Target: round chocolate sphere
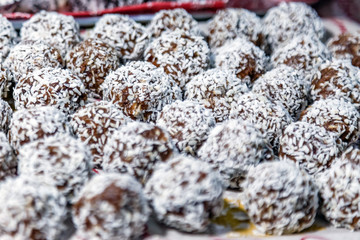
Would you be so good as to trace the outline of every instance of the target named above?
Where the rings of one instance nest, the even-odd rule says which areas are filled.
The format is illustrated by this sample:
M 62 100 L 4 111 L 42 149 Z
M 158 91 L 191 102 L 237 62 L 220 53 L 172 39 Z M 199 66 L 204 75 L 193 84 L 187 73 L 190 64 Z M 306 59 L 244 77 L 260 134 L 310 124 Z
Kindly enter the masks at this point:
M 0 132 L 0 182 L 7 178 L 8 177 L 15 177 L 17 174 L 17 170 L 18 162 L 14 154 L 13 149 L 12 149 L 6 136 L 3 132 Z

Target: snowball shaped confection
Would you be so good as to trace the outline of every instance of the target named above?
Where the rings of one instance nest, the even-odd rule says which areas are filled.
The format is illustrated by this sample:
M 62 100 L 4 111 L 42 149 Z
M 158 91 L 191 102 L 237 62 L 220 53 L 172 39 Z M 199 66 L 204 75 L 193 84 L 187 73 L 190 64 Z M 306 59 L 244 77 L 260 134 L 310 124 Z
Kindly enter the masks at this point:
M 233 40 L 228 42 L 221 47 L 215 50 L 215 64 L 217 68 L 219 68 L 234 71 L 237 77 L 239 78 L 250 87 L 251 87 L 255 80 L 261 76 L 265 71 L 266 65 L 268 60 L 264 52 L 259 48 L 252 43 L 245 39 L 241 38 L 237 38 Z
M 242 201 L 249 217 L 259 231 L 263 233 L 277 235 L 299 232 L 311 226 L 315 220 L 318 204 L 318 190 L 313 182 L 311 177 L 303 170 L 297 168 L 296 165 L 290 162 L 276 161 L 278 162 L 270 162 L 261 164 L 249 170 L 247 177 L 243 185 L 244 191 L 242 197 Z
M 11 91 L 12 83 L 13 78 L 11 72 L 7 69 L 0 65 L 0 97 L 4 99 L 9 98 L 11 94 L 9 92 Z
M 356 32 L 352 33 L 347 32 L 333 37 L 328 41 L 327 45 L 329 49 L 332 53 L 335 58 L 345 60 L 350 60 L 353 66 L 360 67 L 360 55 L 359 51 L 360 47 L 360 32 Z
M 183 101 L 179 101 L 179 100 L 169 105 L 166 105 L 159 115 L 156 124 L 161 127 L 167 130 L 172 138 L 172 140 L 178 149 L 182 152 L 191 153 L 189 154 L 195 155 L 197 150 L 207 138 L 211 128 L 215 126 L 215 121 L 212 112 L 199 103 L 187 100 Z
M 142 235 L 150 212 L 145 198 L 143 194 L 141 184 L 137 182 L 134 178 L 125 174 L 105 173 L 94 177 L 85 185 L 73 206 L 73 219 L 78 230 L 87 233 L 88 236 L 95 236 L 87 239 L 97 239 L 94 237 L 99 237 L 99 239 L 125 239 L 123 240 L 134 239 Z
M 17 9 L 17 11 L 21 12 L 25 12 L 36 13 L 42 10 L 51 11 L 64 11 L 66 7 L 66 2 L 68 1 L 62 0 L 27 0 L 25 1 L 20 1 L 20 3 Z
M 103 101 L 95 101 L 97 102 L 90 103 L 78 109 L 71 117 L 70 121 L 70 125 L 75 135 L 90 148 L 92 154 L 93 160 L 95 167 L 99 167 L 103 160 L 103 150 L 104 146 L 107 142 L 108 138 L 114 133 L 114 131 L 124 124 L 131 121 L 131 119 L 124 115 L 124 113 L 113 104 L 109 102 Z
M 158 163 L 164 162 L 170 159 L 176 151 L 171 141 L 170 136 L 166 131 L 152 124 L 137 122 L 131 122 L 122 126 L 109 137 L 107 142 L 104 147 L 104 154 L 102 166 L 103 170 L 107 172 L 126 172 L 136 177 L 141 183 L 145 183 Z
M 201 147 L 198 152 L 198 156 L 202 161 L 207 162 L 217 171 L 220 173 L 226 184 L 233 188 L 239 188 L 241 183 L 244 179 L 249 169 L 263 161 L 272 160 L 273 158 L 273 153 L 263 133 L 252 125 L 246 122 L 237 120 L 230 120 L 215 127 L 210 133 L 208 138 Z
M 181 91 L 174 81 L 162 70 L 147 62 L 142 62 L 131 62 L 126 65 L 119 68 L 115 71 L 109 74 L 102 86 L 104 99 L 113 103 L 127 115 L 133 119 L 149 122 L 153 122 L 157 119 L 158 112 L 162 110 L 164 106 L 178 99 L 181 99 Z
M 0 182 L 4 180 L 4 179 L 8 177 L 12 177 L 17 175 L 17 164 L 18 166 L 17 160 L 10 145 L 6 136 L 3 132 L 0 132 Z
M 46 184 L 46 179 L 42 179 L 34 177 L 24 176 L 20 176 L 16 178 L 10 178 L 0 184 L 0 203 L 2 207 L 0 209 L 0 239 L 4 236 L 12 236 L 8 239 L 25 239 L 42 240 L 59 239 L 60 235 L 67 227 L 64 223 L 67 214 L 65 197 L 54 187 Z
M 97 96 L 101 96 L 102 92 L 100 86 L 103 82 L 105 78 L 109 73 L 117 68 L 120 64 L 119 56 L 116 52 L 111 46 L 99 39 L 90 38 L 82 42 L 75 47 L 70 51 L 66 57 L 66 64 L 67 68 L 80 77 L 88 91 Z
M 252 90 L 254 93 L 261 94 L 265 96 L 274 103 L 281 103 L 294 119 L 298 119 L 299 116 L 302 110 L 304 110 L 307 104 L 307 88 L 301 74 L 295 71 L 291 68 L 286 66 L 281 66 L 279 67 L 267 72 L 263 75 L 255 82 Z
M 17 36 L 17 34 L 11 22 L 5 17 L 1 15 L 0 16 L 0 61 L 2 62 L 7 56 L 11 48 L 13 47 L 15 39 Z
M 132 19 L 127 16 L 123 15 L 113 14 L 107 14 L 100 18 L 100 19 L 96 24 L 91 35 L 94 38 L 98 38 L 102 40 L 110 45 L 116 49 L 121 58 L 128 60 L 140 60 L 147 45 L 149 40 L 149 35 L 145 28 L 141 24 L 137 23 Z
M 11 120 L 13 113 L 13 111 L 10 106 L 7 102 L 1 99 L 0 100 L 0 131 L 7 133 Z
M 205 71 L 194 77 L 190 81 L 186 86 L 185 95 L 185 99 L 189 100 L 198 101 L 213 112 L 216 121 L 221 122 L 227 120 L 228 118 L 232 103 L 240 96 L 245 93 L 249 91 L 247 85 L 243 83 L 237 78 L 235 74 L 229 71 L 218 69 L 212 69 Z
M 184 88 L 187 82 L 189 82 L 192 77 L 198 74 L 208 67 L 209 59 L 209 49 L 206 43 L 202 37 L 191 35 L 181 30 L 175 30 L 175 31 L 162 35 L 150 43 L 144 54 L 145 60 L 150 62 L 157 67 L 160 67 L 176 81 L 180 88 Z
M 218 173 L 214 172 L 209 165 L 201 161 L 195 159 L 189 156 L 178 155 L 170 161 L 160 165 L 153 174 L 145 186 L 145 193 L 148 200 L 155 213 L 156 218 L 168 226 L 187 232 L 201 232 L 206 230 L 210 222 L 210 218 L 218 216 L 222 208 L 222 198 L 223 188 L 222 181 Z
M 86 100 L 86 90 L 84 85 L 78 77 L 70 71 L 66 69 L 46 67 L 47 68 L 38 69 L 26 75 L 21 76 L 14 90 L 13 95 L 16 109 L 31 108 L 39 106 L 54 106 L 65 113 L 70 114 L 74 112 L 78 108 L 84 104 L 84 100 Z

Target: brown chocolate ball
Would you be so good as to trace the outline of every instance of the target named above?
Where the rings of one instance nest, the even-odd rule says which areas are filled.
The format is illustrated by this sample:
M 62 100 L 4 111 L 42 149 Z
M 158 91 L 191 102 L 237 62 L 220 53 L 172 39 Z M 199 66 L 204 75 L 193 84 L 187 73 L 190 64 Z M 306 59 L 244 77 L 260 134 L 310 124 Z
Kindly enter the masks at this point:
M 335 58 L 345 60 L 345 59 L 350 60 L 353 66 L 360 67 L 360 32 L 356 32 L 352 33 L 347 32 L 339 35 L 335 36 L 328 41 L 327 45 L 329 49 L 332 53 Z

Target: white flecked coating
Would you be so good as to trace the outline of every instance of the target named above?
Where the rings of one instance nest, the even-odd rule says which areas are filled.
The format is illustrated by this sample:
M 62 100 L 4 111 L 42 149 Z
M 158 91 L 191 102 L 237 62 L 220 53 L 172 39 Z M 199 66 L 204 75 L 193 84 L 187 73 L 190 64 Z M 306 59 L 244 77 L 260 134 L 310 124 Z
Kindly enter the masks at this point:
M 350 33 L 348 32 L 334 36 L 327 41 L 327 46 L 328 48 L 335 58 L 339 59 L 344 60 L 356 61 L 357 64 L 353 64 L 359 67 L 360 62 L 359 61 L 360 54 L 358 50 L 360 43 L 360 32 L 358 31 L 356 32 L 352 32 Z
M 0 97 L 3 98 L 9 98 L 12 85 L 13 77 L 10 71 L 6 68 L 2 67 L 2 65 L 0 65 Z
M 5 17 L 0 14 L 0 59 L 1 63 L 7 56 L 10 50 L 13 46 L 15 44 L 15 40 L 17 36 L 17 34 L 11 22 Z
M 10 125 L 13 113 L 13 111 L 8 103 L 9 102 L 3 101 L 5 100 L 0 99 L 0 131 L 7 133 L 9 129 L 9 125 Z
M 17 168 L 18 162 L 14 154 L 13 149 L 12 149 L 6 136 L 3 132 L 0 132 L 0 182 L 4 180 L 4 179 L 8 177 L 12 177 L 16 176 L 17 172 Z

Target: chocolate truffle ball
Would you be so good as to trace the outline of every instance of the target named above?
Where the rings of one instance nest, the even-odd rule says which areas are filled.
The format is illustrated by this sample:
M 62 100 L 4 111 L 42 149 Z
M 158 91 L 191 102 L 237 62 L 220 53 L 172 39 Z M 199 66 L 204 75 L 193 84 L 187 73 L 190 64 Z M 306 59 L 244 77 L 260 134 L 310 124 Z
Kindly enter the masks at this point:
M 0 132 L 0 182 L 4 180 L 5 178 L 9 177 L 13 177 L 17 175 L 17 169 L 18 163 L 13 151 L 6 136 L 3 132 Z
M 17 34 L 11 22 L 5 17 L 0 14 L 0 60 L 2 63 L 7 56 L 11 48 L 13 47 Z
M 6 134 L 9 129 L 9 127 L 13 113 L 13 111 L 10 106 L 7 102 L 1 99 L 0 100 L 0 131 L 4 132 Z

